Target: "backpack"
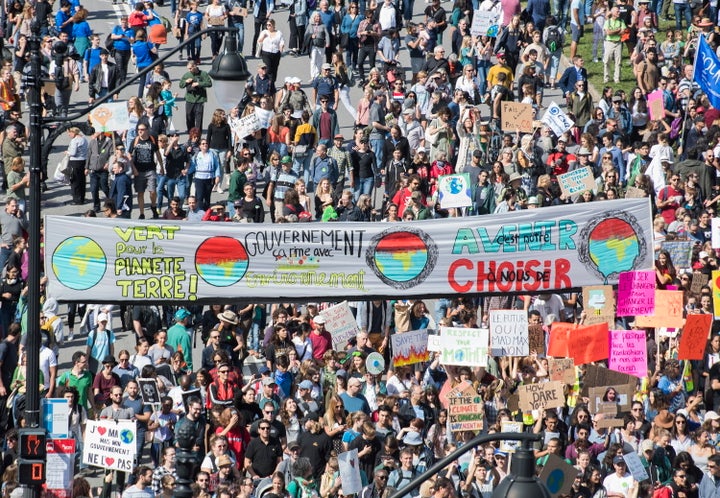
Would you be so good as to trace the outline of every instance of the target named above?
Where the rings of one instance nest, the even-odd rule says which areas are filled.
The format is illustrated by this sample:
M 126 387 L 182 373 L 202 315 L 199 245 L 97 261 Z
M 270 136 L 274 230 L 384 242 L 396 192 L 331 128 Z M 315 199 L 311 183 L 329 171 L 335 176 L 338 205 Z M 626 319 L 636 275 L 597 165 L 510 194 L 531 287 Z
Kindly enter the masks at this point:
M 555 26 L 548 27 L 548 33 L 546 43 L 547 48 L 552 52 L 562 49 L 562 36 L 560 32 L 559 27 Z
M 112 37 L 113 33 L 111 31 L 107 36 L 105 40 L 105 48 L 112 54 L 113 54 L 115 49 L 114 46 L 114 40 Z
M 141 312 L 141 320 L 148 335 L 153 335 L 162 328 L 162 321 L 159 312 L 152 306 L 143 306 Z
M 669 133 L 669 139 L 673 140 L 677 139 L 680 135 L 683 121 L 682 117 L 677 117 L 672 121 L 671 125 L 671 129 Z

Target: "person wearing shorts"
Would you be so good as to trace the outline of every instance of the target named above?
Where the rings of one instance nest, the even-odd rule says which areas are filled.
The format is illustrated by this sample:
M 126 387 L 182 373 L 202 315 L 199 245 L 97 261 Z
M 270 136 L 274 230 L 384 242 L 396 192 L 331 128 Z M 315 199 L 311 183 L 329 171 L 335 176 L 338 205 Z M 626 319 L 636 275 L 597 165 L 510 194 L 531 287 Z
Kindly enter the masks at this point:
M 150 136 L 147 125 L 140 123 L 137 128 L 138 135 L 132 144 L 130 152 L 132 157 L 133 163 L 134 187 L 137 193 L 138 207 L 140 212 L 139 219 L 145 219 L 144 208 L 144 193 L 149 190 L 149 194 L 153 219 L 159 219 L 159 214 L 156 207 L 157 195 L 156 191 L 157 185 L 157 176 L 156 163 L 160 169 L 160 174 L 164 174 L 159 148 L 154 138 Z

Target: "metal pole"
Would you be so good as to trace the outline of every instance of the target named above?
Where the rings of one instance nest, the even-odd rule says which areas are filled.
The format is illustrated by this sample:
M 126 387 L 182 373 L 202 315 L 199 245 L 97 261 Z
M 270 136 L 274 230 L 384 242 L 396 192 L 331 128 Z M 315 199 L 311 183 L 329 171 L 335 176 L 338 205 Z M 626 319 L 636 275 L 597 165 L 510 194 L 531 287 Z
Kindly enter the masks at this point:
M 40 50 L 41 41 L 39 24 L 35 21 L 32 25 L 32 34 L 28 40 L 30 55 L 30 72 L 27 81 L 27 100 L 29 107 L 30 152 L 29 217 L 28 307 L 26 351 L 28 352 L 27 357 L 26 409 L 25 416 L 28 428 L 38 428 L 40 424 L 39 352 L 41 347 L 40 324 L 40 277 L 41 273 L 40 252 L 41 192 L 41 173 L 42 119 L 40 97 L 42 89 L 42 62 Z M 41 489 L 36 486 L 29 486 L 26 498 L 39 498 Z

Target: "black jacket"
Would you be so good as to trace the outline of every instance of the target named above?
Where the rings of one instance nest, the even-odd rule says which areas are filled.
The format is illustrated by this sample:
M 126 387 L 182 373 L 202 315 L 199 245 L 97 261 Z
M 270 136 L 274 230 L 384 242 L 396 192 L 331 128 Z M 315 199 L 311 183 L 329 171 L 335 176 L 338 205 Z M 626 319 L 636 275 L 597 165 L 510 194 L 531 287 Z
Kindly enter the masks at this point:
M 102 64 L 96 64 L 90 73 L 89 78 L 89 86 L 88 84 L 90 98 L 95 98 L 102 91 Z M 114 63 L 108 62 L 108 82 L 107 86 L 108 92 L 112 92 L 118 84 L 118 74 L 117 67 Z

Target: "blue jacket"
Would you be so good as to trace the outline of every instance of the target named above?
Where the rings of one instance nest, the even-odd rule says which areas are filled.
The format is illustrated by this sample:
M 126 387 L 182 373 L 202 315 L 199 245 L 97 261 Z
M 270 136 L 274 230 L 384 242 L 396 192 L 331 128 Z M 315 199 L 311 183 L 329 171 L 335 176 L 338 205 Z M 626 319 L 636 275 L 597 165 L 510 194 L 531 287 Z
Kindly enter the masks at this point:
M 699 498 L 720 498 L 720 479 L 716 480 L 706 474 L 703 477 L 698 489 L 698 494 Z
M 274 4 L 274 0 L 264 0 L 265 1 L 266 5 L 266 11 L 268 16 L 271 14 L 274 9 L 275 5 Z M 256 18 L 258 17 L 260 10 L 260 3 L 262 0 L 254 2 L 253 14 Z
M 348 34 L 350 38 L 354 39 L 358 38 L 357 31 L 363 16 L 357 15 L 353 21 L 352 17 L 347 13 L 342 20 L 341 29 L 341 33 Z
M 566 68 L 558 83 L 564 94 L 572 93 L 574 91 L 576 82 L 578 81 L 577 74 L 577 70 L 575 66 L 571 65 L 570 67 Z M 587 71 L 584 67 L 580 69 L 580 73 L 583 79 L 587 81 L 588 79 Z
M 118 211 L 122 211 L 121 217 L 126 218 L 130 218 L 130 214 L 132 210 L 133 202 L 132 185 L 132 181 L 127 174 L 121 174 L 116 176 L 111 188 L 110 197 L 115 203 Z

